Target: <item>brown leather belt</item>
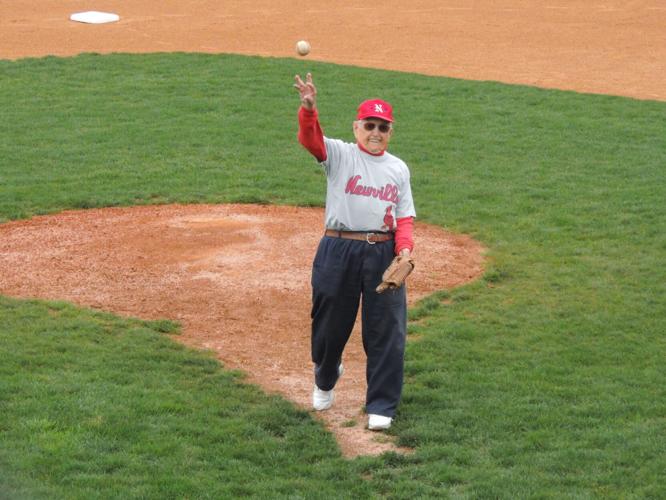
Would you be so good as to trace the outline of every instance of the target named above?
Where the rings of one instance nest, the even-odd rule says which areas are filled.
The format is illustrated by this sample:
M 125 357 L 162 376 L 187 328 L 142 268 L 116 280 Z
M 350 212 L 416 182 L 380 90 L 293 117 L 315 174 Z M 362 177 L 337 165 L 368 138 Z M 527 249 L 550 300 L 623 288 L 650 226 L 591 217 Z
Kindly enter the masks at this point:
M 327 229 L 325 232 L 325 236 L 364 241 L 370 244 L 392 240 L 394 236 L 393 233 L 379 233 L 355 231 L 342 231 Z

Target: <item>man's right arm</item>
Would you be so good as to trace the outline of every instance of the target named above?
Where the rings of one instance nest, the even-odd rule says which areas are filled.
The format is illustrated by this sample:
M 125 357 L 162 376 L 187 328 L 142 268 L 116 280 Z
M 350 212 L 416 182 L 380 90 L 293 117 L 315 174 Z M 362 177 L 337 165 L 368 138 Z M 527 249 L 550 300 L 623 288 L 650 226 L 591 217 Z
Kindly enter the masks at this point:
M 298 117 L 299 124 L 298 139 L 301 144 L 320 162 L 326 161 L 327 156 L 323 133 L 318 120 L 318 114 L 316 108 L 310 109 L 301 106 L 299 110 Z
M 304 81 L 299 75 L 295 75 L 295 80 L 294 87 L 298 90 L 301 103 L 301 107 L 298 114 L 299 124 L 298 138 L 300 143 L 320 162 L 326 161 L 327 156 L 323 133 L 318 120 L 318 115 L 316 105 L 316 99 L 317 91 L 311 73 L 308 72 Z

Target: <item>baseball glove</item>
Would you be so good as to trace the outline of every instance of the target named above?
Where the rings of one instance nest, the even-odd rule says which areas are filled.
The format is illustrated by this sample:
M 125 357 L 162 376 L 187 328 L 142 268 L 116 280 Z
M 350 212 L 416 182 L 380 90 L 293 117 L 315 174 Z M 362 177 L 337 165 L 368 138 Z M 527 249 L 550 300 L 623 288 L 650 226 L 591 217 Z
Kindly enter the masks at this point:
M 415 265 L 412 257 L 404 255 L 397 255 L 382 275 L 382 281 L 376 289 L 376 293 L 381 293 L 388 289 L 396 289 L 401 287 L 404 283 L 406 279 L 413 270 Z

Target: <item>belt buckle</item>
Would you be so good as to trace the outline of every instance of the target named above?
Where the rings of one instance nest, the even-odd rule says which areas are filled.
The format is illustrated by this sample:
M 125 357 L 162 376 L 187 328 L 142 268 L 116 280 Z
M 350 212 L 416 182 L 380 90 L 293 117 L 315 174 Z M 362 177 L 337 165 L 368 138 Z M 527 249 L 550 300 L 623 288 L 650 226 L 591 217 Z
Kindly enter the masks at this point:
M 366 232 L 366 242 L 371 245 L 373 245 L 377 243 L 374 241 L 370 241 L 369 237 L 375 236 L 375 233 L 368 232 L 367 234 Z

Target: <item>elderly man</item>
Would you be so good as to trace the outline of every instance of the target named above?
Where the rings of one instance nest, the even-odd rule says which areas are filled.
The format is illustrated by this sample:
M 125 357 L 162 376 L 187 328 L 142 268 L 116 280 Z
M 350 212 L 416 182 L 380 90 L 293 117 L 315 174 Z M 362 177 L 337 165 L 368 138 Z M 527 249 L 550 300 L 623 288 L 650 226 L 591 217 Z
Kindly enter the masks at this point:
M 375 291 L 384 273 L 396 254 L 409 255 L 413 249 L 413 220 L 415 213 L 411 190 L 409 169 L 403 161 L 387 152 L 393 132 L 393 111 L 390 103 L 377 99 L 367 100 L 359 105 L 353 127 L 356 144 L 325 137 L 319 123 L 316 102 L 316 88 L 309 72 L 304 80 L 297 75 L 295 80 L 301 103 L 299 111 L 299 141 L 323 166 L 327 179 L 325 230 L 314 259 L 312 274 L 312 326 L 311 339 L 314 374 L 313 406 L 315 410 L 327 410 L 333 405 L 335 398 L 334 388 L 343 371 L 342 355 L 356 319 L 360 302 L 362 306 L 362 340 L 367 359 L 366 376 L 367 383 L 366 408 L 369 430 L 384 430 L 390 427 L 401 397 L 406 333 L 406 286 L 382 293 Z

